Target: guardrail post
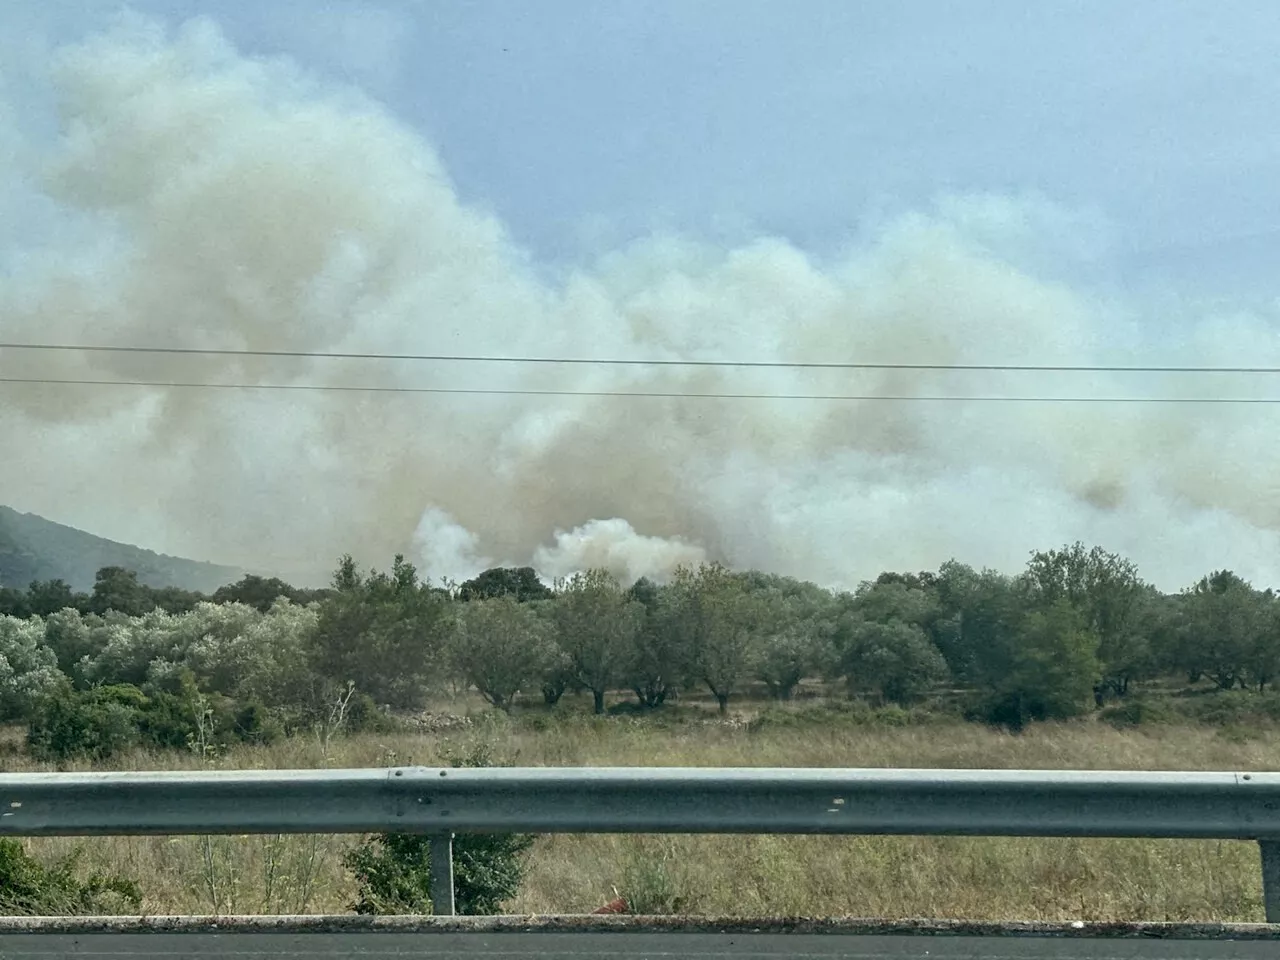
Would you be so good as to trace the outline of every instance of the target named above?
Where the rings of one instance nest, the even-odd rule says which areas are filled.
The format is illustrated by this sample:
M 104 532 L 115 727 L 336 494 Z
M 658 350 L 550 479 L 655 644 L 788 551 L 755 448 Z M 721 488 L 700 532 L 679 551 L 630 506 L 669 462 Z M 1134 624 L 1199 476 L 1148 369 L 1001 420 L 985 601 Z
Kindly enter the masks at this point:
M 429 835 L 429 888 L 433 915 L 444 916 L 455 916 L 455 898 L 452 856 L 452 845 L 453 835 L 449 833 Z
M 1266 923 L 1280 923 L 1280 840 L 1272 839 L 1260 839 L 1259 843 L 1263 878 L 1263 892 Z

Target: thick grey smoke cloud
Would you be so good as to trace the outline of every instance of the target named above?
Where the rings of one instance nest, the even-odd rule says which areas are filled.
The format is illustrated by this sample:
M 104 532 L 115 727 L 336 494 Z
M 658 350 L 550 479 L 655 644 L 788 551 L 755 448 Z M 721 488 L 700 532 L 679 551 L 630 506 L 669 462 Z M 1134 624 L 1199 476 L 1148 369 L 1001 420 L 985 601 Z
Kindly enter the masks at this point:
M 1107 256 L 1106 225 L 1037 200 L 955 197 L 928 212 L 880 224 L 841 257 L 820 261 L 776 237 L 730 249 L 659 236 L 549 279 L 508 236 L 496 216 L 461 202 L 431 145 L 359 93 L 327 88 L 287 63 L 244 59 L 205 21 L 172 34 L 139 19 L 58 54 L 51 73 L 58 133 L 40 140 L 13 120 L 24 103 L 0 102 L 0 172 L 27 185 L 25 204 L 50 213 L 47 227 L 11 244 L 0 274 L 0 319 L 5 340 L 285 350 L 807 361 L 832 359 L 976 363 L 1280 363 L 1277 316 L 1229 315 L 1155 326 L 1138 305 L 1106 300 L 1063 282 L 1062 262 Z M 1179 586 L 1218 564 L 1273 583 L 1280 555 L 1280 503 L 1272 408 L 419 395 L 34 386 L 0 385 L 0 501 L 158 549 L 320 580 L 343 550 L 383 565 L 394 551 L 412 552 L 433 575 L 467 576 L 492 563 L 534 563 L 549 577 L 604 563 L 624 577 L 661 576 L 676 563 L 711 558 L 846 585 L 884 569 L 932 567 L 949 558 L 1016 569 L 1031 549 L 1081 539 L 1127 553 L 1161 586 Z M 0 376 L 466 388 L 896 395 L 1266 394 L 1265 379 L 551 366 L 53 354 L 0 351 Z

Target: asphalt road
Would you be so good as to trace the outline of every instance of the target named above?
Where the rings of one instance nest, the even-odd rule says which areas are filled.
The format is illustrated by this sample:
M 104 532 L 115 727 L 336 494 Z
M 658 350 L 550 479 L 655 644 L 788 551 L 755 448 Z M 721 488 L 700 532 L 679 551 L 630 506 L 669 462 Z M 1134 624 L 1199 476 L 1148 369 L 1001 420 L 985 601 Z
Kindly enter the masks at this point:
M 425 933 L 377 932 L 344 933 L 6 933 L 0 934 L 0 960 L 50 960 L 54 958 L 191 958 L 197 960 L 290 958 L 312 960 L 342 957 L 370 959 L 428 957 L 434 960 L 515 960 L 527 957 L 576 960 L 809 960 L 907 960 L 914 957 L 941 960 L 1191 960 L 1274 958 L 1280 955 L 1280 945 L 1274 941 L 1165 940 L 1026 937 L 902 936 L 752 933 Z

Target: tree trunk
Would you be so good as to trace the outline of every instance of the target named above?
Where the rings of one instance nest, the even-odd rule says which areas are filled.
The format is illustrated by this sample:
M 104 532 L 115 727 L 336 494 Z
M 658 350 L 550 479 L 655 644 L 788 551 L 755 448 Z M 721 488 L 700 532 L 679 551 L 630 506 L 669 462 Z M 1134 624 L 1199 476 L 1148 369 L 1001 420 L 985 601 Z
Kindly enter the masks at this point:
M 594 708 L 594 713 L 600 715 L 605 713 L 605 691 L 601 690 L 593 690 Z
M 660 682 L 649 682 L 643 685 L 636 685 L 632 687 L 640 707 L 644 709 L 655 709 L 664 703 L 668 695 L 669 690 L 667 686 Z
M 727 713 L 727 706 L 729 697 L 727 693 L 716 693 L 715 695 L 717 700 L 720 714 L 723 715 Z

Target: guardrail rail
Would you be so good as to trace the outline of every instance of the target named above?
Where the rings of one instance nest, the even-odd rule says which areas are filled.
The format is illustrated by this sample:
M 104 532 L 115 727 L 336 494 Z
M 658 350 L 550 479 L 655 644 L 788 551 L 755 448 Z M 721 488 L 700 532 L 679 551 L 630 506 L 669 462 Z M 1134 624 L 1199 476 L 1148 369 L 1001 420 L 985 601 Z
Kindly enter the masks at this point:
M 1280 923 L 1280 773 L 774 768 L 396 768 L 382 769 L 60 773 L 0 773 L 0 836 L 172 835 L 405 832 L 429 835 L 432 910 L 441 916 L 454 914 L 451 838 L 458 833 L 620 833 L 928 835 L 1048 837 L 1095 837 L 1250 840 L 1259 842 L 1267 923 Z

